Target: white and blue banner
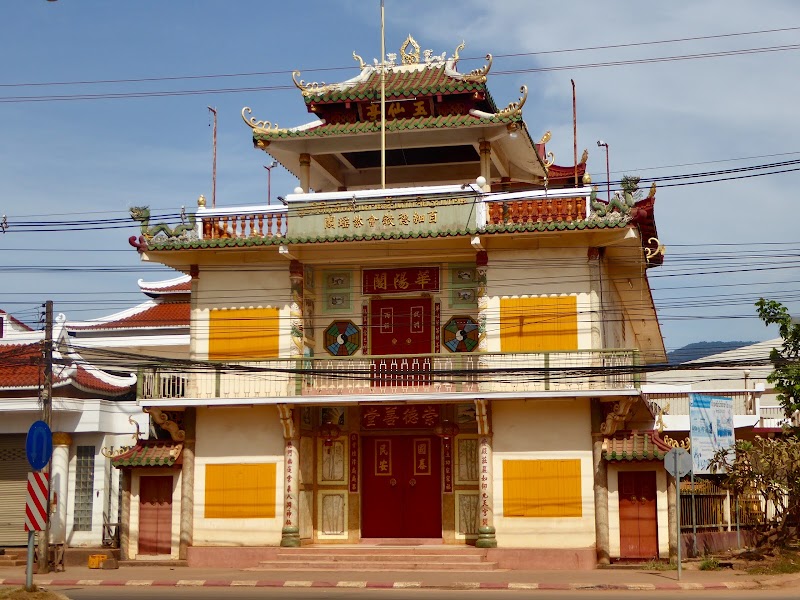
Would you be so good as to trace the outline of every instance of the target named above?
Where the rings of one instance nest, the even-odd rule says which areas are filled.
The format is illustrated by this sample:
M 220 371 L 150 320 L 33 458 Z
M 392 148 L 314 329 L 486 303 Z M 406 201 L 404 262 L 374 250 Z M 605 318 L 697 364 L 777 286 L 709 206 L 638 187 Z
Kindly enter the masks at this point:
M 733 447 L 735 440 L 733 421 L 733 398 L 727 397 L 693 393 L 688 395 L 690 400 L 690 425 L 691 447 L 694 474 L 711 474 L 709 464 L 715 453 L 721 449 L 729 449 Z

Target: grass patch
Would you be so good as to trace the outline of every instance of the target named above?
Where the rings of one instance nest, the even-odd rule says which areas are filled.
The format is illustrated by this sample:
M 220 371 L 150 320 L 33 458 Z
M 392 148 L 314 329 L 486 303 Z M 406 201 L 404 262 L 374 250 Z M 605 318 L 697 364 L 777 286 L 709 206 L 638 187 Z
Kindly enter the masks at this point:
M 0 600 L 68 600 L 64 595 L 49 591 L 38 589 L 34 585 L 34 591 L 28 593 L 24 588 L 0 588 Z
M 642 570 L 662 571 L 675 570 L 677 569 L 677 563 L 670 561 L 669 562 L 655 559 L 642 564 Z
M 772 560 L 767 560 L 763 563 L 747 569 L 748 574 L 761 575 L 768 575 L 785 574 L 800 573 L 800 554 L 793 552 L 784 552 L 775 556 Z
M 720 561 L 716 558 L 712 556 L 705 556 L 701 561 L 698 568 L 702 571 L 715 571 L 720 569 Z

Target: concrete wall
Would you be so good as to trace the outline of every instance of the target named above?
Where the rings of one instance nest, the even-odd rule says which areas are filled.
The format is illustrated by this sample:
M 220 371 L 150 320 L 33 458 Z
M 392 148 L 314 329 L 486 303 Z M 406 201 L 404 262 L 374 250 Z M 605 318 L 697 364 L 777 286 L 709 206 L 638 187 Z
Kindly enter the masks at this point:
M 593 547 L 595 543 L 593 476 L 589 399 L 574 399 L 566 401 L 537 400 L 526 401 L 492 402 L 492 420 L 494 452 L 493 468 L 494 472 L 495 524 L 499 548 L 538 548 L 571 549 Z M 581 463 L 582 516 L 565 518 L 541 518 L 503 517 L 503 460 L 522 460 L 560 459 L 579 459 Z
M 194 546 L 253 546 L 278 544 L 281 538 L 283 502 L 284 442 L 277 411 L 273 406 L 234 408 L 197 408 L 197 431 L 194 496 Z M 219 518 L 205 519 L 205 466 L 211 464 L 235 464 L 239 463 L 276 463 L 276 495 L 275 518 L 243 519 Z
M 669 558 L 668 502 L 667 489 L 667 475 L 661 461 L 635 461 L 628 463 L 608 462 L 608 500 L 609 522 L 610 553 L 611 557 L 620 557 L 619 483 L 618 475 L 620 471 L 656 471 L 656 503 L 658 527 L 658 538 L 659 558 Z

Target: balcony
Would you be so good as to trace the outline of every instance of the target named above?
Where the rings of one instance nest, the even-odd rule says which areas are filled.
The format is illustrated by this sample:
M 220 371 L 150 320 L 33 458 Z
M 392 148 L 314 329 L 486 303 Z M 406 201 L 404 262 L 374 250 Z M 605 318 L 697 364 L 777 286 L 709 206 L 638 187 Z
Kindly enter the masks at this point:
M 567 352 L 403 355 L 366 357 L 321 357 L 221 364 L 209 363 L 207 368 L 190 374 L 178 369 L 161 368 L 141 369 L 139 385 L 139 399 L 162 399 L 195 398 L 199 399 L 312 397 L 317 396 L 375 396 L 403 394 L 492 393 L 515 393 L 630 390 L 638 388 L 639 382 L 635 367 L 638 363 L 638 350 L 588 350 Z
M 363 237 L 393 232 L 404 233 L 401 229 L 388 230 L 369 225 L 371 216 L 388 216 L 391 223 L 404 222 L 400 213 L 394 214 L 391 204 L 396 201 L 399 206 L 424 205 L 438 214 L 435 226 L 423 219 L 417 228 L 421 231 L 455 231 L 454 226 L 466 227 L 465 231 L 484 231 L 487 227 L 496 230 L 567 225 L 586 220 L 590 213 L 589 188 L 488 193 L 472 187 L 466 197 L 463 186 L 437 186 L 430 187 L 309 194 L 289 194 L 286 199 L 288 206 L 258 205 L 254 206 L 215 208 L 198 207 L 196 236 L 201 240 L 225 240 L 229 239 L 260 240 L 313 235 L 317 237 L 359 235 Z M 337 215 L 336 226 L 319 223 L 309 225 L 302 223 L 317 212 Z M 356 232 L 353 224 L 359 214 L 362 228 Z M 339 227 L 340 220 L 347 223 L 346 230 Z M 391 193 L 391 202 L 385 202 L 386 194 Z M 325 204 L 331 207 L 326 213 Z

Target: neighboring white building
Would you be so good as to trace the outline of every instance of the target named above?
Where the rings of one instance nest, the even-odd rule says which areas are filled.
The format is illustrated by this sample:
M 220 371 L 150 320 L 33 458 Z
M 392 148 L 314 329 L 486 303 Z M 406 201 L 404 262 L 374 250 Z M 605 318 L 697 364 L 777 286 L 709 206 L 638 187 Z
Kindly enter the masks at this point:
M 135 404 L 135 374 L 115 375 L 99 369 L 83 359 L 75 348 L 64 326 L 65 317 L 58 314 L 53 337 L 53 400 L 52 423 L 54 450 L 52 462 L 52 542 L 72 545 L 100 545 L 104 537 L 104 524 L 119 522 L 119 477 L 102 452 L 134 443 L 136 427 L 147 433 L 147 418 Z M 24 527 L 25 497 L 27 474 L 30 469 L 25 453 L 25 436 L 31 424 L 41 418 L 40 389 L 43 380 L 42 357 L 43 332 L 32 330 L 6 313 L 0 312 L 0 470 L 0 546 L 24 545 L 28 539 Z

